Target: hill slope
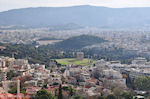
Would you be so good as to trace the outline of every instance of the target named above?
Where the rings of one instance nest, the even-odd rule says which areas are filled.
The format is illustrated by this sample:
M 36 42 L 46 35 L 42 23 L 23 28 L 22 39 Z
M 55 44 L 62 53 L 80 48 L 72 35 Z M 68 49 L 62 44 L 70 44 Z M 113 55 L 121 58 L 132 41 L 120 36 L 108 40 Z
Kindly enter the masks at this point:
M 113 28 L 118 27 L 116 28 L 129 27 L 137 27 L 150 26 L 150 12 L 149 14 L 150 8 L 110 8 L 102 7 L 90 6 L 86 5 L 84 6 L 62 7 L 46 7 L 32 8 L 28 8 L 11 10 L 3 12 L 0 12 L 0 25 L 15 25 L 34 26 L 42 26 L 67 24 L 72 23 L 84 26 L 92 26 L 108 28 Z
M 61 42 L 55 44 L 56 48 L 69 50 L 72 49 L 80 49 L 86 46 L 88 46 L 99 43 L 101 43 L 107 41 L 103 39 L 95 36 L 87 35 L 82 35 L 80 36 L 72 37 Z

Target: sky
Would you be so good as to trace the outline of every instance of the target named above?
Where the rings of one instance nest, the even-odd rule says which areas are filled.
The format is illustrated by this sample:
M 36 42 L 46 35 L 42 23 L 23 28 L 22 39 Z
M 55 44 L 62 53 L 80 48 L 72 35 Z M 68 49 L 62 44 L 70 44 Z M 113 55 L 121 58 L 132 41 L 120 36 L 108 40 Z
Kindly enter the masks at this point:
M 31 7 L 53 7 L 68 6 L 83 5 L 87 5 L 102 6 L 116 8 L 134 7 L 150 7 L 150 0 L 0 0 L 0 12 L 12 9 L 24 8 Z

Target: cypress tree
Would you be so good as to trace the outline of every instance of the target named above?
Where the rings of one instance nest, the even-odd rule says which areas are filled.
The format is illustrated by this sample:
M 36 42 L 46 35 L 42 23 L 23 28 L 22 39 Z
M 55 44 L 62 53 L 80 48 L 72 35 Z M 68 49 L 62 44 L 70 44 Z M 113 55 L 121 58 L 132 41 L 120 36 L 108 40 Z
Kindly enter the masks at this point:
M 59 88 L 59 92 L 58 99 L 63 99 L 62 91 L 62 87 L 60 83 Z

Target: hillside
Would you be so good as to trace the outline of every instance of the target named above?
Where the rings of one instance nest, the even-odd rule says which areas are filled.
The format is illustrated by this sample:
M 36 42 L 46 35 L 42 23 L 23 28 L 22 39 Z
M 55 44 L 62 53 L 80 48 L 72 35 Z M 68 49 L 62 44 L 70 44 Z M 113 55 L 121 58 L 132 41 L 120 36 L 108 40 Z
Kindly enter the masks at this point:
M 107 41 L 103 39 L 95 36 L 87 35 L 82 35 L 80 36 L 72 37 L 61 42 L 55 44 L 55 47 L 59 49 L 64 49 L 68 50 L 72 49 L 70 50 L 75 49 L 76 50 L 77 49 L 81 49 L 86 46 L 88 46 L 99 43 L 101 43 Z
M 143 8 L 112 8 L 102 7 L 90 6 L 86 5 L 84 6 L 62 7 L 46 7 L 32 8 L 16 9 L 3 12 L 0 12 L 0 26 L 8 25 L 12 25 L 30 27 L 36 27 L 49 26 L 54 25 L 52 26 L 58 25 L 59 26 L 72 23 L 72 25 L 75 24 L 83 26 L 88 26 L 106 28 L 135 28 L 150 27 L 150 12 L 149 14 L 150 8 L 147 7 Z M 72 26 L 67 27 L 69 28 L 72 27 Z M 74 29 L 76 26 L 73 26 Z

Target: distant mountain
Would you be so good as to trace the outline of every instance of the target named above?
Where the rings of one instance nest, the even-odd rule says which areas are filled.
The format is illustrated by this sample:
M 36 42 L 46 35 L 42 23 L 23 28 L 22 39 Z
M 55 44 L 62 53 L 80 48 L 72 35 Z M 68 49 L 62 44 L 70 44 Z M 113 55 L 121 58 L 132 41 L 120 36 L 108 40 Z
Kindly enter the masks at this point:
M 61 42 L 55 44 L 55 47 L 59 49 L 71 50 L 70 49 L 72 50 L 73 48 L 74 50 L 78 49 L 82 49 L 84 47 L 89 46 L 94 44 L 106 42 L 107 41 L 103 39 L 95 36 L 87 35 L 82 35 L 78 36 L 72 37 Z
M 150 9 L 149 7 L 141 8 L 112 8 L 102 7 L 90 6 L 87 5 L 83 6 L 63 7 L 46 7 L 32 8 L 16 9 L 3 12 L 0 12 L 0 26 L 16 25 L 19 26 L 19 25 L 26 26 L 31 26 L 38 27 L 54 25 L 62 25 L 71 23 L 76 24 L 83 26 L 101 27 L 104 28 L 127 28 L 131 27 L 135 28 L 144 27 L 150 27 L 150 12 L 149 14 Z

